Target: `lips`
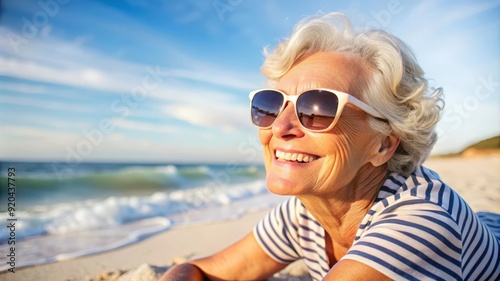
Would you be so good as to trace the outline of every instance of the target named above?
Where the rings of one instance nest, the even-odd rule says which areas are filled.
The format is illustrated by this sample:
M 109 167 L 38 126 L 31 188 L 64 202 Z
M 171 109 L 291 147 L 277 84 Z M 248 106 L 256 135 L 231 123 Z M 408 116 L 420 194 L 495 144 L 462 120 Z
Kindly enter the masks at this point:
M 275 151 L 275 156 L 277 160 L 282 161 L 288 161 L 302 163 L 309 163 L 314 161 L 318 159 L 319 158 L 318 156 L 309 154 L 292 152 L 286 152 L 278 150 Z

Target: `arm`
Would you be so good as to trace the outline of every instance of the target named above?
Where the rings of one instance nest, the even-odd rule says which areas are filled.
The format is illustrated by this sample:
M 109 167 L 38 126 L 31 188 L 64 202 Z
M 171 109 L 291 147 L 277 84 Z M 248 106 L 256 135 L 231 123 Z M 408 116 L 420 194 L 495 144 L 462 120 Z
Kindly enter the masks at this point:
M 345 259 L 338 262 L 328 273 L 323 280 L 326 281 L 357 281 L 361 280 L 380 281 L 386 281 L 393 280 L 385 275 L 369 266 L 357 261 Z
M 204 280 L 257 280 L 264 279 L 279 271 L 287 266 L 287 264 L 278 263 L 268 256 L 259 246 L 252 232 L 239 241 L 225 249 L 215 254 L 208 257 L 191 261 L 174 267 L 167 271 L 159 281 Z

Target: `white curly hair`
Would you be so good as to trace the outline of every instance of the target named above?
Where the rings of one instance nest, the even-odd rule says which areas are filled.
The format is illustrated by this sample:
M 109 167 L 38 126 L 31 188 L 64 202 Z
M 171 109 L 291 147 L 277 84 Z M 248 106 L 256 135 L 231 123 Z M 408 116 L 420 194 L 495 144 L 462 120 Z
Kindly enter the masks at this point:
M 369 118 L 369 123 L 374 132 L 387 136 L 392 133 L 398 136 L 400 140 L 400 144 L 392 158 L 388 162 L 388 171 L 408 175 L 427 159 L 437 139 L 435 127 L 439 119 L 444 105 L 441 87 L 430 92 L 427 80 L 412 51 L 402 40 L 382 30 L 370 29 L 354 31 L 350 20 L 343 13 L 330 13 L 306 18 L 296 25 L 290 37 L 271 50 L 264 48 L 265 61 L 262 67 L 262 72 L 272 81 L 277 81 L 292 67 L 297 60 L 317 52 L 333 52 L 338 53 L 361 60 L 369 68 L 369 77 L 360 82 L 360 99 L 364 101 L 379 111 L 388 119 L 388 123 L 381 122 L 373 118 Z

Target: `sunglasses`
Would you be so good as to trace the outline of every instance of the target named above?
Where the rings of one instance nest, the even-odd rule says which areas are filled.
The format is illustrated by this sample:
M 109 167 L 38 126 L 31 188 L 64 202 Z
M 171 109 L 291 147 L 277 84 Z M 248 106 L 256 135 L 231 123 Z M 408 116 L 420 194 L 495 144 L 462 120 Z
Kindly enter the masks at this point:
M 349 94 L 329 89 L 320 88 L 306 91 L 298 95 L 288 95 L 281 91 L 273 89 L 264 89 L 253 91 L 248 95 L 251 101 L 251 116 L 253 124 L 263 129 L 270 128 L 275 120 L 284 109 L 288 100 L 294 104 L 296 116 L 303 128 L 315 132 L 323 132 L 331 130 L 337 122 L 346 104 L 349 103 L 374 117 L 387 121 L 380 113 L 370 106 Z

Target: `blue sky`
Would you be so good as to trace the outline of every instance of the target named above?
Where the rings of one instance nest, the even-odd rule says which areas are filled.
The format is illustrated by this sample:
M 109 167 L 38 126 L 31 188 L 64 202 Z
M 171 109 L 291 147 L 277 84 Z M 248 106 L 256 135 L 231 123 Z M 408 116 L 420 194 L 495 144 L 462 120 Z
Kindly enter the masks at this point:
M 273 46 L 288 35 L 297 21 L 306 16 L 320 12 L 340 11 L 349 15 L 357 27 L 381 27 L 400 37 L 413 48 L 432 85 L 444 87 L 446 110 L 438 127 L 441 139 L 432 153 L 456 152 L 469 144 L 500 133 L 500 1 L 298 1 L 200 0 L 176 1 L 157 0 L 151 1 L 43 0 L 39 1 L 7 0 L 1 2 L 0 31 L 0 160 L 62 161 L 71 162 L 95 161 L 158 162 L 259 162 L 261 158 L 256 129 L 250 125 L 247 93 L 266 84 L 258 69 L 263 61 L 262 50 L 265 45 Z

